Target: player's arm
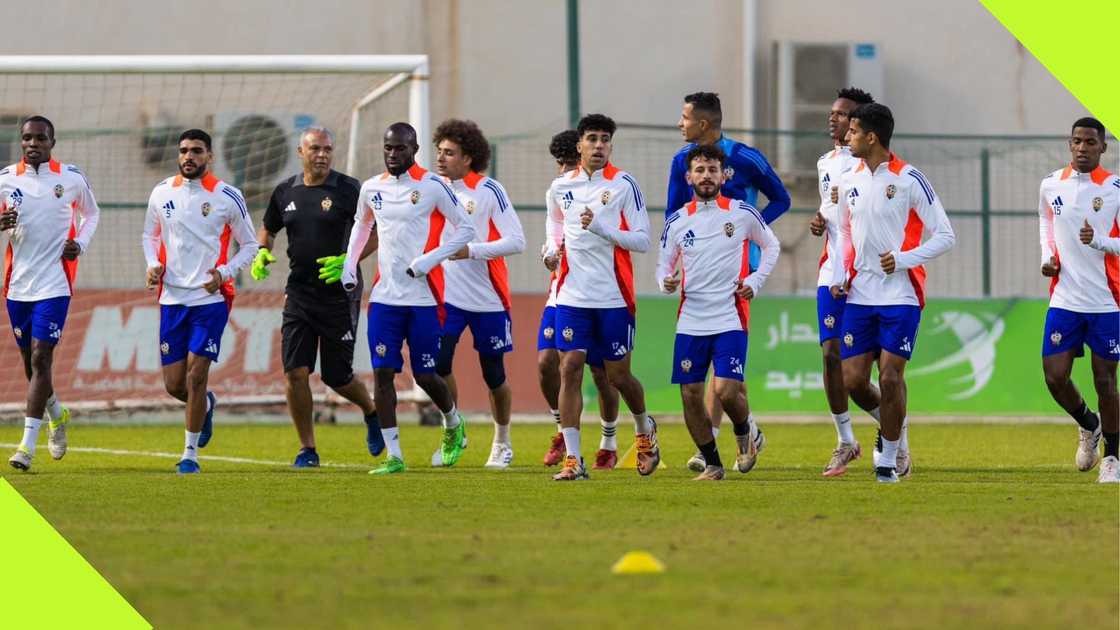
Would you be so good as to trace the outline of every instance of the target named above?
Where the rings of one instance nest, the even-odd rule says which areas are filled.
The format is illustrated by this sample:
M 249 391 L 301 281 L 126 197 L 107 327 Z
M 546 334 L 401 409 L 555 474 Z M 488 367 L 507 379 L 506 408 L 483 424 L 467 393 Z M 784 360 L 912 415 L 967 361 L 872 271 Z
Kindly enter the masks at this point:
M 1058 274 L 1060 266 L 1058 262 L 1056 248 L 1054 239 L 1052 211 L 1045 196 L 1044 186 L 1040 186 L 1038 211 L 1039 215 L 1039 235 L 1041 255 L 1040 262 L 1042 275 L 1046 277 L 1052 277 Z
M 257 234 L 258 252 L 252 263 L 250 270 L 251 277 L 255 280 L 262 280 L 268 277 L 270 273 L 267 266 L 277 261 L 272 252 L 276 234 L 284 227 L 278 197 L 279 187 L 277 187 L 272 194 L 262 220 L 262 225 Z
M 159 253 L 161 242 L 161 224 L 159 218 L 160 211 L 154 192 L 150 197 L 142 235 L 141 243 L 147 265 L 146 284 L 148 288 L 154 288 L 164 271 L 163 266 L 159 258 Z
M 474 240 L 476 233 L 468 214 L 451 190 L 434 175 L 430 175 L 428 181 L 432 183 L 433 187 L 438 186 L 437 194 L 439 198 L 438 208 L 442 212 L 454 229 L 448 238 L 433 250 L 415 258 L 409 265 L 410 275 L 419 276 L 425 275 L 445 260 Z
M 757 153 L 748 156 L 746 160 L 750 167 L 748 171 L 750 181 L 753 187 L 765 195 L 768 202 L 761 212 L 762 217 L 768 225 L 776 220 L 783 214 L 788 211 L 791 205 L 791 198 L 786 188 L 780 178 L 762 154 Z
M 751 295 L 742 295 L 749 299 L 757 296 L 775 267 L 780 254 L 780 242 L 759 213 L 753 208 L 744 202 L 740 202 L 743 210 L 747 213 L 745 239 L 759 244 L 762 251 L 762 257 L 757 269 L 742 281 L 743 288 L 751 288 Z
M 256 234 L 240 191 L 231 187 L 226 188 L 238 198 L 230 209 L 231 217 L 228 224 L 231 228 L 232 235 L 239 247 L 238 252 L 224 264 L 215 268 L 223 282 L 230 279 L 238 272 L 250 264 L 256 256 L 259 248 Z
M 922 265 L 948 252 L 955 245 L 955 235 L 945 210 L 931 185 L 925 179 L 919 171 L 912 170 L 917 184 L 910 187 L 910 207 L 914 209 L 932 236 L 915 248 L 904 252 L 892 251 L 896 271 L 908 269 Z
M 693 193 L 691 186 L 687 182 L 684 156 L 678 152 L 671 162 L 668 184 L 666 208 L 666 218 L 691 200 Z
M 361 258 L 360 254 L 364 253 L 376 221 L 375 215 L 371 205 L 365 201 L 368 197 L 366 186 L 363 185 L 359 197 L 356 219 L 352 228 L 341 274 L 341 280 L 345 289 L 351 292 L 357 285 L 357 267 Z
M 677 238 L 675 225 L 680 214 L 674 211 L 666 220 L 660 240 L 660 246 L 655 277 L 659 288 L 663 292 L 669 294 L 675 292 L 679 285 L 679 274 L 677 267 L 681 252 Z
M 554 188 L 550 186 L 546 193 L 545 204 L 546 211 L 544 252 L 541 257 L 546 260 L 557 258 L 564 243 L 564 213 L 556 201 Z
M 493 241 L 481 242 L 472 242 L 467 245 L 469 258 L 487 260 L 522 253 L 525 248 L 525 238 L 523 230 L 515 209 L 502 186 L 493 180 L 488 180 L 496 186 L 492 189 L 495 199 L 496 213 L 491 213 L 491 218 L 499 234 L 499 238 Z
M 623 178 L 630 185 L 622 187 L 623 191 L 621 203 L 622 213 L 628 227 L 627 231 L 610 225 L 603 220 L 603 214 L 595 215 L 587 226 L 589 231 L 627 250 L 642 253 L 648 251 L 650 244 L 648 216 L 641 193 L 636 181 L 629 174 L 623 174 Z
M 836 229 L 836 240 L 835 251 L 837 255 L 836 263 L 833 267 L 833 277 L 830 285 L 835 298 L 847 291 L 847 285 L 849 269 L 854 263 L 855 252 L 853 247 L 847 194 L 845 187 L 841 184 L 838 191 L 838 219 Z
M 78 231 L 73 240 L 79 250 L 74 256 L 84 254 L 87 249 L 99 222 L 99 207 L 88 183 L 82 174 L 77 203 L 77 210 L 82 220 Z

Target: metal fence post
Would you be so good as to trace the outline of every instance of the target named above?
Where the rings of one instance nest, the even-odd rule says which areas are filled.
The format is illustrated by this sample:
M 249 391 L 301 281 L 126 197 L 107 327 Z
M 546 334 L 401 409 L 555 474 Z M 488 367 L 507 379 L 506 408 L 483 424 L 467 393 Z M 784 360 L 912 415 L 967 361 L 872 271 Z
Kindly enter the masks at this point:
M 990 180 L 990 150 L 985 146 L 980 152 L 981 217 L 982 279 L 983 297 L 991 297 L 991 203 Z

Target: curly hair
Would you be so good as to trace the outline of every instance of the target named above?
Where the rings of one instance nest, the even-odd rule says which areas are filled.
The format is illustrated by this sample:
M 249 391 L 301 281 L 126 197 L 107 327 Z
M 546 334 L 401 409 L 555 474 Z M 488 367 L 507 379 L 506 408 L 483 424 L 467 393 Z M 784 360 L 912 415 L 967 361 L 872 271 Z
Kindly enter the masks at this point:
M 490 145 L 481 130 L 475 122 L 469 120 L 449 119 L 440 124 L 433 135 L 433 143 L 437 145 L 444 140 L 449 140 L 459 146 L 463 153 L 471 158 L 471 169 L 477 172 L 482 172 L 488 169 L 491 153 Z
M 617 127 L 615 122 L 608 116 L 601 114 L 589 114 L 582 117 L 579 121 L 577 127 L 577 133 L 581 139 L 588 131 L 593 131 L 606 132 L 613 138 Z
M 577 148 L 579 137 L 578 131 L 573 130 L 566 130 L 556 134 L 552 138 L 549 146 L 549 150 L 553 158 L 566 164 L 579 163 L 580 157 Z
M 859 105 L 872 103 L 874 100 L 871 94 L 863 90 L 853 87 L 849 87 L 838 90 L 837 94 L 837 98 L 850 100 Z
M 720 162 L 721 170 L 726 164 L 726 156 L 722 150 L 716 145 L 696 145 L 686 154 L 686 164 L 690 170 L 694 159 L 713 160 Z

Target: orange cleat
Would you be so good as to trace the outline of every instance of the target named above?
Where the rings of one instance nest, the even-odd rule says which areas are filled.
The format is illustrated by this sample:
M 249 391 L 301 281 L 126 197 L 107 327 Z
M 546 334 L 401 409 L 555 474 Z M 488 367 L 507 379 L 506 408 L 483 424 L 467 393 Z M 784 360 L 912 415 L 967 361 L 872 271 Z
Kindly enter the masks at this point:
M 550 447 L 544 457 L 543 461 L 544 465 L 549 467 L 557 465 L 564 459 L 566 451 L 563 435 L 558 432 L 552 439 Z
M 595 459 L 594 470 L 611 470 L 615 468 L 618 460 L 616 450 L 599 449 L 596 454 Z

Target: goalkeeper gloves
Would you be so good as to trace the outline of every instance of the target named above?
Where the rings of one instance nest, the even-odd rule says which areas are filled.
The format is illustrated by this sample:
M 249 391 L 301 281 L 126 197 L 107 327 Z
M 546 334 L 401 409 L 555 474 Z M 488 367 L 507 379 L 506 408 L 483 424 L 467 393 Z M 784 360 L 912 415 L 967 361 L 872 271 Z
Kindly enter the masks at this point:
M 335 256 L 328 256 L 316 259 L 316 262 L 320 264 L 319 279 L 323 280 L 325 284 L 331 284 L 339 282 L 341 279 L 344 265 L 346 261 L 346 253 Z
M 278 260 L 272 254 L 268 248 L 260 247 L 251 267 L 250 272 L 253 279 L 257 281 L 265 280 L 271 273 L 266 266 Z

